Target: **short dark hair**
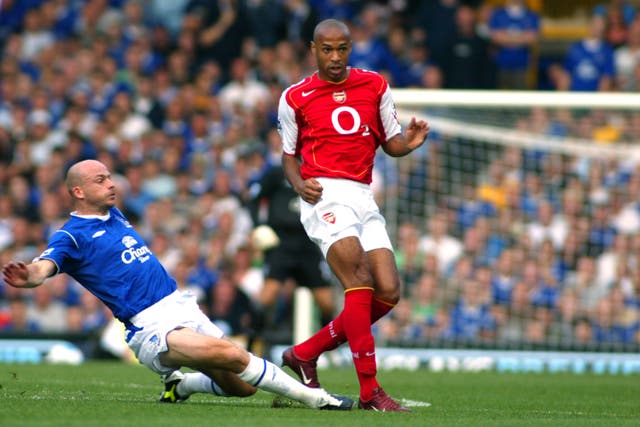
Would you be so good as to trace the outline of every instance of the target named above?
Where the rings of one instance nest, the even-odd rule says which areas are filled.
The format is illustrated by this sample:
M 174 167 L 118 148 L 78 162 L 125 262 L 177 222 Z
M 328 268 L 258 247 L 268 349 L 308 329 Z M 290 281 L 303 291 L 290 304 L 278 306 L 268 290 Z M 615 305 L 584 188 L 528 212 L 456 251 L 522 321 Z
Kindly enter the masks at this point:
M 319 34 L 327 29 L 332 28 L 336 28 L 342 30 L 346 36 L 350 38 L 350 31 L 348 26 L 343 22 L 333 18 L 329 18 L 322 21 L 317 24 L 314 30 L 313 35 L 313 41 L 315 42 L 318 38 Z

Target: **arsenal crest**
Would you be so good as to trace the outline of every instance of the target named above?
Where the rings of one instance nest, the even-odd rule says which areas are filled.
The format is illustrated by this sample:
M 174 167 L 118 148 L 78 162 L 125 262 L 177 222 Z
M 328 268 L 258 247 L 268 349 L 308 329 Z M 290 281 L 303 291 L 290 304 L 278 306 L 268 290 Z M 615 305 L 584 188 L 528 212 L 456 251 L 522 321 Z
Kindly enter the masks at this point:
M 329 223 L 334 224 L 336 219 L 334 213 L 332 212 L 327 212 L 322 215 L 323 220 L 324 220 Z
M 333 94 L 333 100 L 337 103 L 344 103 L 346 100 L 346 93 L 343 89 L 343 91 L 335 92 Z

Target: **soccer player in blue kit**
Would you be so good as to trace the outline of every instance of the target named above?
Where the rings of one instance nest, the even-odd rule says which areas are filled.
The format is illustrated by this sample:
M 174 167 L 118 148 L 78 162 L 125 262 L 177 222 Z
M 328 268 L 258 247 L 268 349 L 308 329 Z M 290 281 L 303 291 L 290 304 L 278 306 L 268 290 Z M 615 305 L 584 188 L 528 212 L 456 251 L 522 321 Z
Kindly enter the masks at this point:
M 136 231 L 116 207 L 116 189 L 107 166 L 95 160 L 85 160 L 71 166 L 66 175 L 66 186 L 74 202 L 74 209 L 69 220 L 53 234 L 44 252 L 29 264 L 18 261 L 8 263 L 1 268 L 4 281 L 13 287 L 26 288 L 39 286 L 50 276 L 66 272 L 99 298 L 126 327 L 126 341 L 140 362 L 163 377 L 165 389 L 160 398 L 160 402 L 180 402 L 197 392 L 228 396 L 246 397 L 254 394 L 258 388 L 302 402 L 312 408 L 346 410 L 351 409 L 354 402 L 348 398 L 331 394 L 322 389 L 309 388 L 291 377 L 272 363 L 252 354 L 228 340 L 199 308 L 194 294 L 177 291 L 177 285 Z M 183 373 L 178 370 L 186 366 L 197 372 Z

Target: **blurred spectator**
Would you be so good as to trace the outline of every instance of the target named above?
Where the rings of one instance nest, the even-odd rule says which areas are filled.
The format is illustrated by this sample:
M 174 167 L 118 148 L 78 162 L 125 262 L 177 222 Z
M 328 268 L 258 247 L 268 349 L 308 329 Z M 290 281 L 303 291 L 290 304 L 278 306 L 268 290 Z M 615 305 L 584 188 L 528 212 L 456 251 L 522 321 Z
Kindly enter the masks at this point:
M 527 232 L 535 249 L 539 248 L 543 241 L 548 239 L 552 242 L 555 249 L 561 249 L 568 233 L 568 225 L 559 216 L 555 215 L 553 206 L 548 200 L 541 200 L 537 207 L 537 216 L 527 226 Z
M 210 309 L 208 310 L 210 318 L 222 329 L 225 334 L 231 337 L 242 335 L 246 336 L 251 333 L 254 325 L 255 316 L 250 298 L 243 291 L 233 277 L 234 273 L 233 270 L 223 270 L 221 276 L 215 285 L 211 290 L 211 302 Z
M 490 19 L 491 40 L 498 48 L 494 58 L 497 68 L 497 86 L 501 89 L 526 89 L 531 87 L 527 77 L 533 63 L 533 47 L 538 43 L 540 28 L 540 18 L 538 14 L 529 9 L 524 0 L 507 0 L 505 6 L 495 9 Z
M 533 317 L 534 310 L 530 300 L 530 290 L 525 282 L 519 281 L 513 286 L 510 303 L 506 306 L 498 305 L 494 305 L 492 309 L 492 315 L 496 320 L 497 328 L 497 337 L 500 342 L 509 343 L 516 343 L 526 341 L 528 338 L 527 328 Z
M 28 316 L 28 308 L 29 308 L 26 297 L 20 296 L 16 296 L 8 300 L 8 307 L 7 318 L 0 328 L 0 332 L 13 333 L 36 333 L 40 332 L 39 326 L 36 321 Z
M 144 3 L 146 3 L 144 11 L 145 11 L 146 19 L 167 29 L 173 39 L 175 39 L 183 23 L 183 20 L 185 9 L 190 0 L 173 0 L 168 2 L 165 0 L 149 0 Z
M 632 1 L 626 0 L 608 0 L 594 6 L 592 13 L 595 16 L 606 17 L 612 8 L 620 12 L 622 22 L 626 25 L 630 25 L 633 20 L 635 19 L 637 11 L 637 7 Z
M 447 50 L 455 36 L 456 30 L 455 15 L 459 4 L 458 0 L 433 0 L 435 1 L 421 2 L 415 13 L 411 18 L 412 32 L 412 40 L 425 42 L 432 60 L 435 64 L 442 64 Z
M 55 41 L 53 32 L 46 21 L 41 8 L 34 8 L 27 11 L 24 17 L 23 21 L 21 50 L 20 55 L 20 59 L 24 61 L 33 61 L 42 51 L 51 47 Z
M 451 327 L 451 335 L 457 339 L 464 341 L 472 341 L 476 340 L 485 341 L 496 339 L 496 323 L 495 319 L 491 313 L 490 307 L 485 298 L 485 295 L 479 283 L 473 279 L 468 279 L 463 285 L 462 292 L 457 303 L 450 311 Z
M 518 268 L 514 263 L 513 250 L 509 249 L 505 249 L 500 255 L 496 262 L 495 271 L 491 283 L 491 291 L 493 304 L 508 306 L 512 300 L 512 292 L 518 280 L 517 272 Z
M 318 22 L 325 19 L 331 18 L 346 21 L 353 21 L 354 18 L 358 11 L 358 1 L 340 0 L 311 0 L 309 3 L 317 13 Z
M 574 326 L 581 315 L 577 294 L 575 289 L 567 289 L 560 294 L 558 301 L 558 310 L 554 313 L 554 317 L 551 324 L 549 332 L 549 339 L 556 345 L 575 345 L 576 341 L 574 335 Z
M 419 234 L 418 227 L 410 221 L 406 221 L 398 226 L 397 246 L 395 253 L 396 262 L 404 285 L 404 291 L 407 296 L 411 292 L 422 273 L 423 255 L 419 249 Z
M 398 61 L 392 54 L 385 43 L 378 36 L 377 32 L 383 23 L 378 15 L 376 7 L 372 5 L 364 8 L 360 13 L 351 27 L 352 45 L 352 50 L 349 58 L 351 66 L 369 70 L 375 70 L 384 74 L 387 76 L 391 86 L 395 86 L 402 83 L 400 75 L 400 65 Z
M 185 9 L 185 15 L 181 31 L 193 31 L 197 36 L 197 58 L 200 63 L 214 60 L 219 63 L 225 75 L 229 72 L 230 65 L 234 58 L 240 57 L 242 53 L 242 46 L 247 36 L 249 27 L 246 23 L 246 15 L 242 3 L 238 0 L 190 0 Z
M 54 298 L 52 291 L 49 287 L 37 287 L 31 292 L 32 298 L 27 307 L 27 317 L 36 327 L 39 332 L 47 333 L 57 333 L 64 332 L 67 328 L 68 324 L 67 319 L 67 308 L 64 303 Z
M 616 84 L 616 88 L 623 91 L 635 91 L 638 87 L 638 68 L 640 64 L 640 20 L 635 20 L 630 25 L 626 41 L 616 48 L 614 53 Z
M 569 274 L 565 283 L 565 290 L 574 289 L 578 300 L 580 312 L 587 317 L 595 307 L 598 300 L 606 294 L 606 290 L 599 286 L 597 279 L 597 270 L 595 261 L 592 257 L 586 256 L 581 256 L 578 260 L 575 272 Z
M 612 89 L 615 76 L 615 69 L 612 46 L 604 39 L 605 23 L 603 18 L 595 16 L 591 20 L 588 37 L 572 44 L 566 54 L 564 62 L 564 68 L 568 74 L 569 90 L 576 91 L 607 91 Z
M 244 112 L 252 112 L 264 105 L 272 102 L 271 95 L 265 83 L 256 80 L 251 74 L 251 68 L 247 59 L 241 57 L 231 60 L 230 74 L 231 80 L 221 88 L 219 96 L 221 105 L 223 112 L 228 113 L 242 114 Z
M 440 212 L 429 218 L 427 233 L 422 236 L 419 241 L 419 248 L 422 253 L 436 255 L 438 262 L 438 272 L 441 274 L 447 274 L 453 267 L 456 261 L 463 253 L 463 245 L 458 239 L 448 233 L 449 227 L 449 221 L 445 213 Z
M 420 277 L 413 290 L 411 299 L 413 302 L 411 312 L 411 317 L 413 321 L 424 329 L 421 335 L 431 338 L 438 338 L 447 325 L 443 325 L 441 313 L 444 309 L 440 292 L 437 276 L 430 274 L 425 274 Z
M 444 77 L 444 87 L 455 89 L 491 89 L 497 87 L 494 80 L 495 70 L 490 57 L 488 41 L 477 34 L 475 12 L 471 7 L 463 5 L 458 8 L 455 15 L 456 33 L 443 53 L 441 67 Z
M 632 260 L 630 251 L 631 247 L 630 242 L 630 236 L 623 234 L 617 234 L 614 239 L 613 244 L 607 248 L 596 258 L 597 276 L 598 286 L 604 290 L 609 289 L 613 284 L 615 280 L 618 264 L 627 264 Z
M 594 319 L 592 323 L 593 337 L 596 343 L 603 344 L 620 346 L 626 344 L 637 342 L 637 334 L 639 327 L 636 314 L 632 312 L 627 312 L 624 307 L 616 306 L 615 307 L 610 295 L 600 298 L 595 308 Z M 621 311 L 613 311 L 616 309 Z

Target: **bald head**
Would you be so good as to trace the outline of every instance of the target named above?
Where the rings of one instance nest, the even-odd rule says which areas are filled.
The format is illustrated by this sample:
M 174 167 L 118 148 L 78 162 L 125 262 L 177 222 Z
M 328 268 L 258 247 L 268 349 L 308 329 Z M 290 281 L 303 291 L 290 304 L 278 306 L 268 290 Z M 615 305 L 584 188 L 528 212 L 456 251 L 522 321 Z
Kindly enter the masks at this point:
M 65 182 L 68 190 L 71 194 L 72 189 L 83 184 L 94 172 L 102 170 L 106 171 L 107 169 L 104 164 L 96 160 L 84 160 L 72 165 L 67 172 Z
M 333 31 L 337 31 L 341 32 L 343 36 L 349 39 L 351 38 L 350 30 L 346 24 L 338 20 L 334 19 L 326 19 L 317 24 L 314 30 L 313 37 L 313 41 L 317 43 L 321 39 L 325 38 L 329 32 Z

